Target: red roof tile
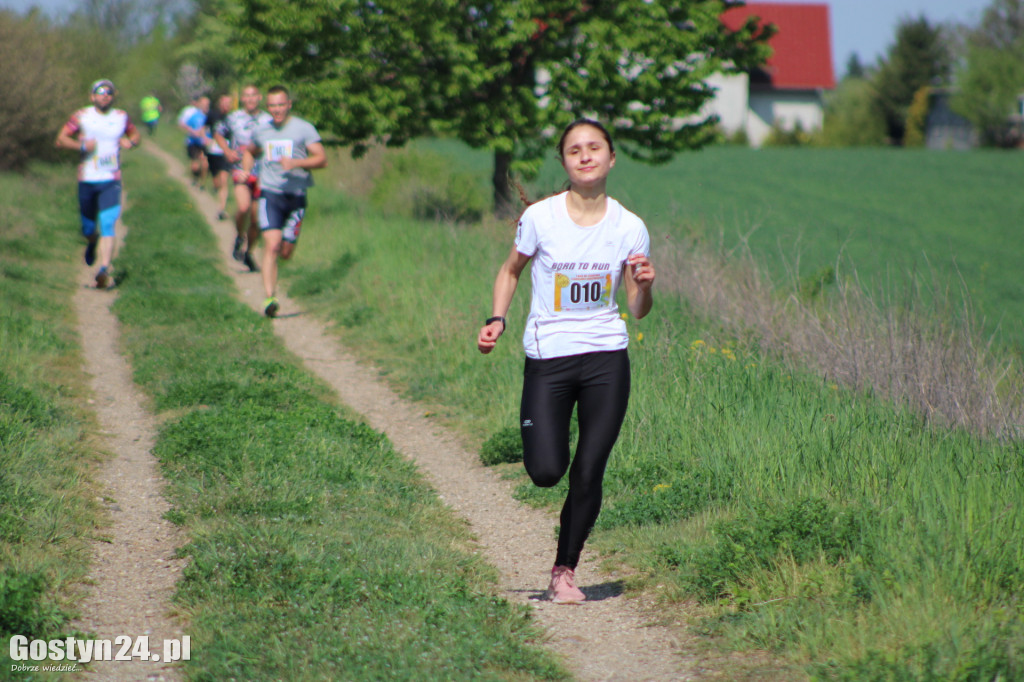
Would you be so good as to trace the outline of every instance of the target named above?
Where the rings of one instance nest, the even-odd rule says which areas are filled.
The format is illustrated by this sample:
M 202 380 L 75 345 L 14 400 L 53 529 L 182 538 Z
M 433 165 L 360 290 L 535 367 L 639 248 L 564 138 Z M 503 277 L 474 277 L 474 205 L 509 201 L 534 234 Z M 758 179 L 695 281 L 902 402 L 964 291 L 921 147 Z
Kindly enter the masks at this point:
M 831 50 L 829 11 L 828 5 L 813 3 L 765 3 L 751 2 L 744 6 L 727 9 L 722 16 L 722 21 L 729 29 L 736 30 L 751 16 L 759 17 L 762 24 L 775 24 L 778 28 L 776 35 L 768 42 L 775 52 L 767 61 L 763 69 L 773 87 L 779 89 L 831 89 L 835 87 Z

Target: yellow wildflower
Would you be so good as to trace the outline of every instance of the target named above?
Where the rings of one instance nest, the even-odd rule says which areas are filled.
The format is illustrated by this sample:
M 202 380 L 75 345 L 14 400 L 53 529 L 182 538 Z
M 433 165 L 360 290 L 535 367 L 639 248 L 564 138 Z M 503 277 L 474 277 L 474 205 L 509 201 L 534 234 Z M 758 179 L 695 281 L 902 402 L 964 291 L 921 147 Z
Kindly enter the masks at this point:
M 643 340 L 644 336 L 642 332 L 639 332 L 637 335 L 637 341 L 640 342 Z
M 670 485 L 666 484 L 658 484 L 653 487 L 653 493 L 657 493 L 663 490 L 666 490 L 670 488 Z

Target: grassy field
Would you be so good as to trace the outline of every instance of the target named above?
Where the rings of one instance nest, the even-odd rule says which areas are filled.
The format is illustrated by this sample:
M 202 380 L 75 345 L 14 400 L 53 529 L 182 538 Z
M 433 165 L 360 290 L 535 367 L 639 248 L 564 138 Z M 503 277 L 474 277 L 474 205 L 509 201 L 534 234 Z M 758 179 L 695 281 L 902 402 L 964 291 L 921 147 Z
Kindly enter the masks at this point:
M 6 645 L 11 634 L 28 634 L 40 638 L 57 638 L 78 634 L 69 625 L 90 557 L 89 539 L 103 534 L 101 515 L 95 500 L 98 493 L 90 480 L 90 469 L 102 458 L 93 435 L 96 425 L 81 407 L 89 394 L 71 304 L 81 246 L 76 219 L 74 169 L 36 167 L 23 176 L 0 174 L 0 200 L 5 208 L 0 219 L 0 419 L 0 642 L 0 678 L 27 679 L 27 675 L 10 673 L 12 662 Z
M 1024 195 L 1018 187 L 1024 172 L 1024 154 L 998 151 L 939 153 L 924 150 L 747 148 L 719 147 L 681 155 L 667 165 L 651 168 L 620 154 L 609 191 L 647 221 L 653 235 L 690 236 L 730 250 L 746 239 L 751 251 L 780 284 L 792 283 L 831 266 L 847 277 L 855 271 L 869 287 L 898 293 L 914 282 L 926 290 L 950 288 L 956 301 L 966 292 L 988 336 L 998 332 L 1000 343 L 1024 352 L 1024 281 L 1019 275 L 1021 219 L 1024 214 Z M 419 142 L 419 148 L 440 151 L 461 168 L 474 173 L 486 184 L 491 157 L 451 141 Z M 565 177 L 559 165 L 551 160 L 530 188 L 534 197 L 560 189 Z
M 668 623 L 684 618 L 714 649 L 769 651 L 791 667 L 789 677 L 846 680 L 983 680 L 1024 678 L 1024 547 L 1024 446 L 926 426 L 920 417 L 763 356 L 745 337 L 730 338 L 716 319 L 698 318 L 684 301 L 660 294 L 648 320 L 627 320 L 635 376 L 630 411 L 607 474 L 606 503 L 589 548 L 633 575 L 628 589 L 658 599 Z M 338 678 L 359 679 L 558 678 L 564 673 L 532 643 L 536 635 L 524 611 L 488 596 L 489 569 L 471 556 L 469 540 L 387 442 L 332 404 L 325 390 L 284 353 L 265 320 L 231 299 L 229 282 L 217 269 L 213 240 L 185 197 L 144 157 L 132 157 L 133 224 L 139 225 L 117 265 L 124 279 L 117 308 L 138 380 L 166 419 L 156 449 L 171 485 L 173 520 L 188 529 L 191 564 L 175 600 L 192 625 L 193 659 L 186 672 L 196 679 Z M 485 358 L 475 351 L 474 336 L 488 310 L 494 272 L 511 244 L 512 225 L 488 220 L 456 223 L 407 219 L 393 205 L 385 216 L 352 188 L 394 187 L 394 203 L 417 203 L 399 193 L 405 179 L 433 204 L 464 200 L 436 160 L 395 164 L 373 155 L 360 165 L 337 161 L 313 192 L 300 250 L 281 272 L 290 292 L 331 322 L 350 347 L 382 366 L 395 383 L 475 445 L 515 428 L 522 367 L 520 337 L 528 296 L 519 291 L 500 348 Z M 23 234 L 2 235 L 13 257 L 3 263 L 5 293 L 18 304 L 3 312 L 5 392 L 2 434 L 25 452 L 53 449 L 55 459 L 44 465 L 26 456 L 0 479 L 0 526 L 29 534 L 4 538 L 4 623 L 10 632 L 11 614 L 38 613 L 32 634 L 63 633 L 62 591 L 84 568 L 80 541 L 92 521 L 87 484 L 63 460 L 88 463 L 93 454 L 79 439 L 86 419 L 73 411 L 82 388 L 61 389 L 52 376 L 75 377 L 77 351 L 67 329 L 72 260 L 79 258 L 71 202 L 62 207 L 13 178 L 10 192 L 30 202 Z M 514 463 L 500 470 L 520 482 L 518 496 L 533 504 L 554 506 L 565 489 L 535 490 Z M 24 493 L 38 518 L 21 522 Z M 733 229 L 707 218 L 707 235 Z M 56 538 L 39 555 L 37 538 Z M 35 185 L 64 183 L 49 175 Z
M 1012 679 L 1024 675 L 1024 624 L 1018 596 L 1024 587 L 1024 551 L 1016 540 L 1024 529 L 1024 451 L 1021 444 L 982 439 L 963 432 L 929 427 L 917 416 L 865 394 L 856 394 L 763 356 L 743 338 L 725 338 L 717 321 L 695 317 L 685 302 L 662 296 L 649 320 L 630 321 L 635 389 L 627 422 L 606 476 L 606 503 L 592 542 L 611 562 L 637 570 L 634 589 L 656 593 L 670 611 L 696 602 L 701 616 L 695 626 L 718 646 L 773 651 L 810 676 L 829 679 Z M 519 342 L 528 297 L 521 291 L 512 307 L 509 331 L 498 350 L 485 359 L 473 347 L 477 328 L 489 313 L 490 283 L 513 238 L 511 225 L 489 221 L 463 224 L 385 218 L 334 189 L 384 169 L 384 182 L 402 187 L 386 160 L 372 159 L 322 183 L 309 212 L 318 216 L 316 229 L 304 231 L 302 253 L 284 274 L 290 291 L 334 321 L 341 338 L 385 368 L 409 396 L 425 401 L 477 445 L 516 426 L 522 360 Z M 521 480 L 520 497 L 538 504 L 557 505 L 565 489 L 535 490 L 512 464 L 505 473 Z M 448 179 L 436 176 L 437 194 L 444 194 Z M 875 158 L 890 164 L 886 151 Z

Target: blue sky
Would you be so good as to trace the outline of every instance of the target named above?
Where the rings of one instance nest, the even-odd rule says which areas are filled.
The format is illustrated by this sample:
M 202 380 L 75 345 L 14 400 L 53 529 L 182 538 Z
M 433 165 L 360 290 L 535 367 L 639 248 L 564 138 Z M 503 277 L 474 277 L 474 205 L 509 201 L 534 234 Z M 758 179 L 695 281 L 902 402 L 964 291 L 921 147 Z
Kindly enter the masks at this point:
M 933 24 L 954 21 L 971 25 L 977 25 L 985 8 L 991 5 L 993 0 L 823 0 L 830 8 L 834 66 L 837 77 L 841 77 L 850 54 L 856 52 L 865 66 L 872 64 L 883 55 L 894 41 L 896 27 L 902 18 L 916 18 L 923 15 Z
M 952 21 L 971 24 L 977 24 L 983 11 L 993 0 L 814 0 L 830 6 L 834 66 L 837 78 L 842 76 L 850 54 L 856 52 L 864 65 L 870 65 L 883 55 L 894 39 L 896 26 L 903 17 L 915 18 L 922 14 L 933 23 Z M 52 13 L 66 12 L 78 5 L 78 0 L 0 0 L 0 7 L 21 11 L 35 4 Z

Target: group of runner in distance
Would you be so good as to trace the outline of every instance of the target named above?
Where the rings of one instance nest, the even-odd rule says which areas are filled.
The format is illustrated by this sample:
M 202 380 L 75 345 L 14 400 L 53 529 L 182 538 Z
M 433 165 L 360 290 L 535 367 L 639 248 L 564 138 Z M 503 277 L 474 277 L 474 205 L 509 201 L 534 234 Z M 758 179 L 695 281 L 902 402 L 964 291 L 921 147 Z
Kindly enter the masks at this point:
M 186 133 L 186 148 L 195 184 L 199 183 L 208 167 L 213 178 L 220 206 L 218 218 L 226 219 L 227 182 L 233 182 L 236 203 L 234 257 L 254 272 L 261 271 L 266 297 L 262 308 L 268 317 L 275 317 L 280 307 L 276 296 L 278 259 L 290 259 L 298 240 L 305 211 L 307 190 L 313 183 L 311 170 L 326 167 L 327 157 L 318 132 L 312 124 L 291 114 L 292 101 L 288 89 L 279 85 L 267 90 L 267 112 L 260 109 L 263 95 L 255 85 L 242 88 L 240 108 L 230 112 L 231 97 L 220 96 L 211 115 L 209 97 L 200 94 L 179 114 L 178 125 Z M 57 147 L 79 151 L 79 199 L 82 233 L 86 240 L 85 262 L 91 266 L 96 262 L 98 244 L 100 263 L 95 280 L 97 288 L 106 288 L 114 282 L 112 264 L 115 230 L 121 207 L 120 149 L 132 149 L 140 143 L 140 135 L 127 113 L 112 106 L 116 91 L 112 82 L 104 78 L 92 84 L 89 95 L 93 105 L 76 111 L 58 133 Z M 262 262 L 258 266 L 252 251 L 261 235 L 264 243 Z

